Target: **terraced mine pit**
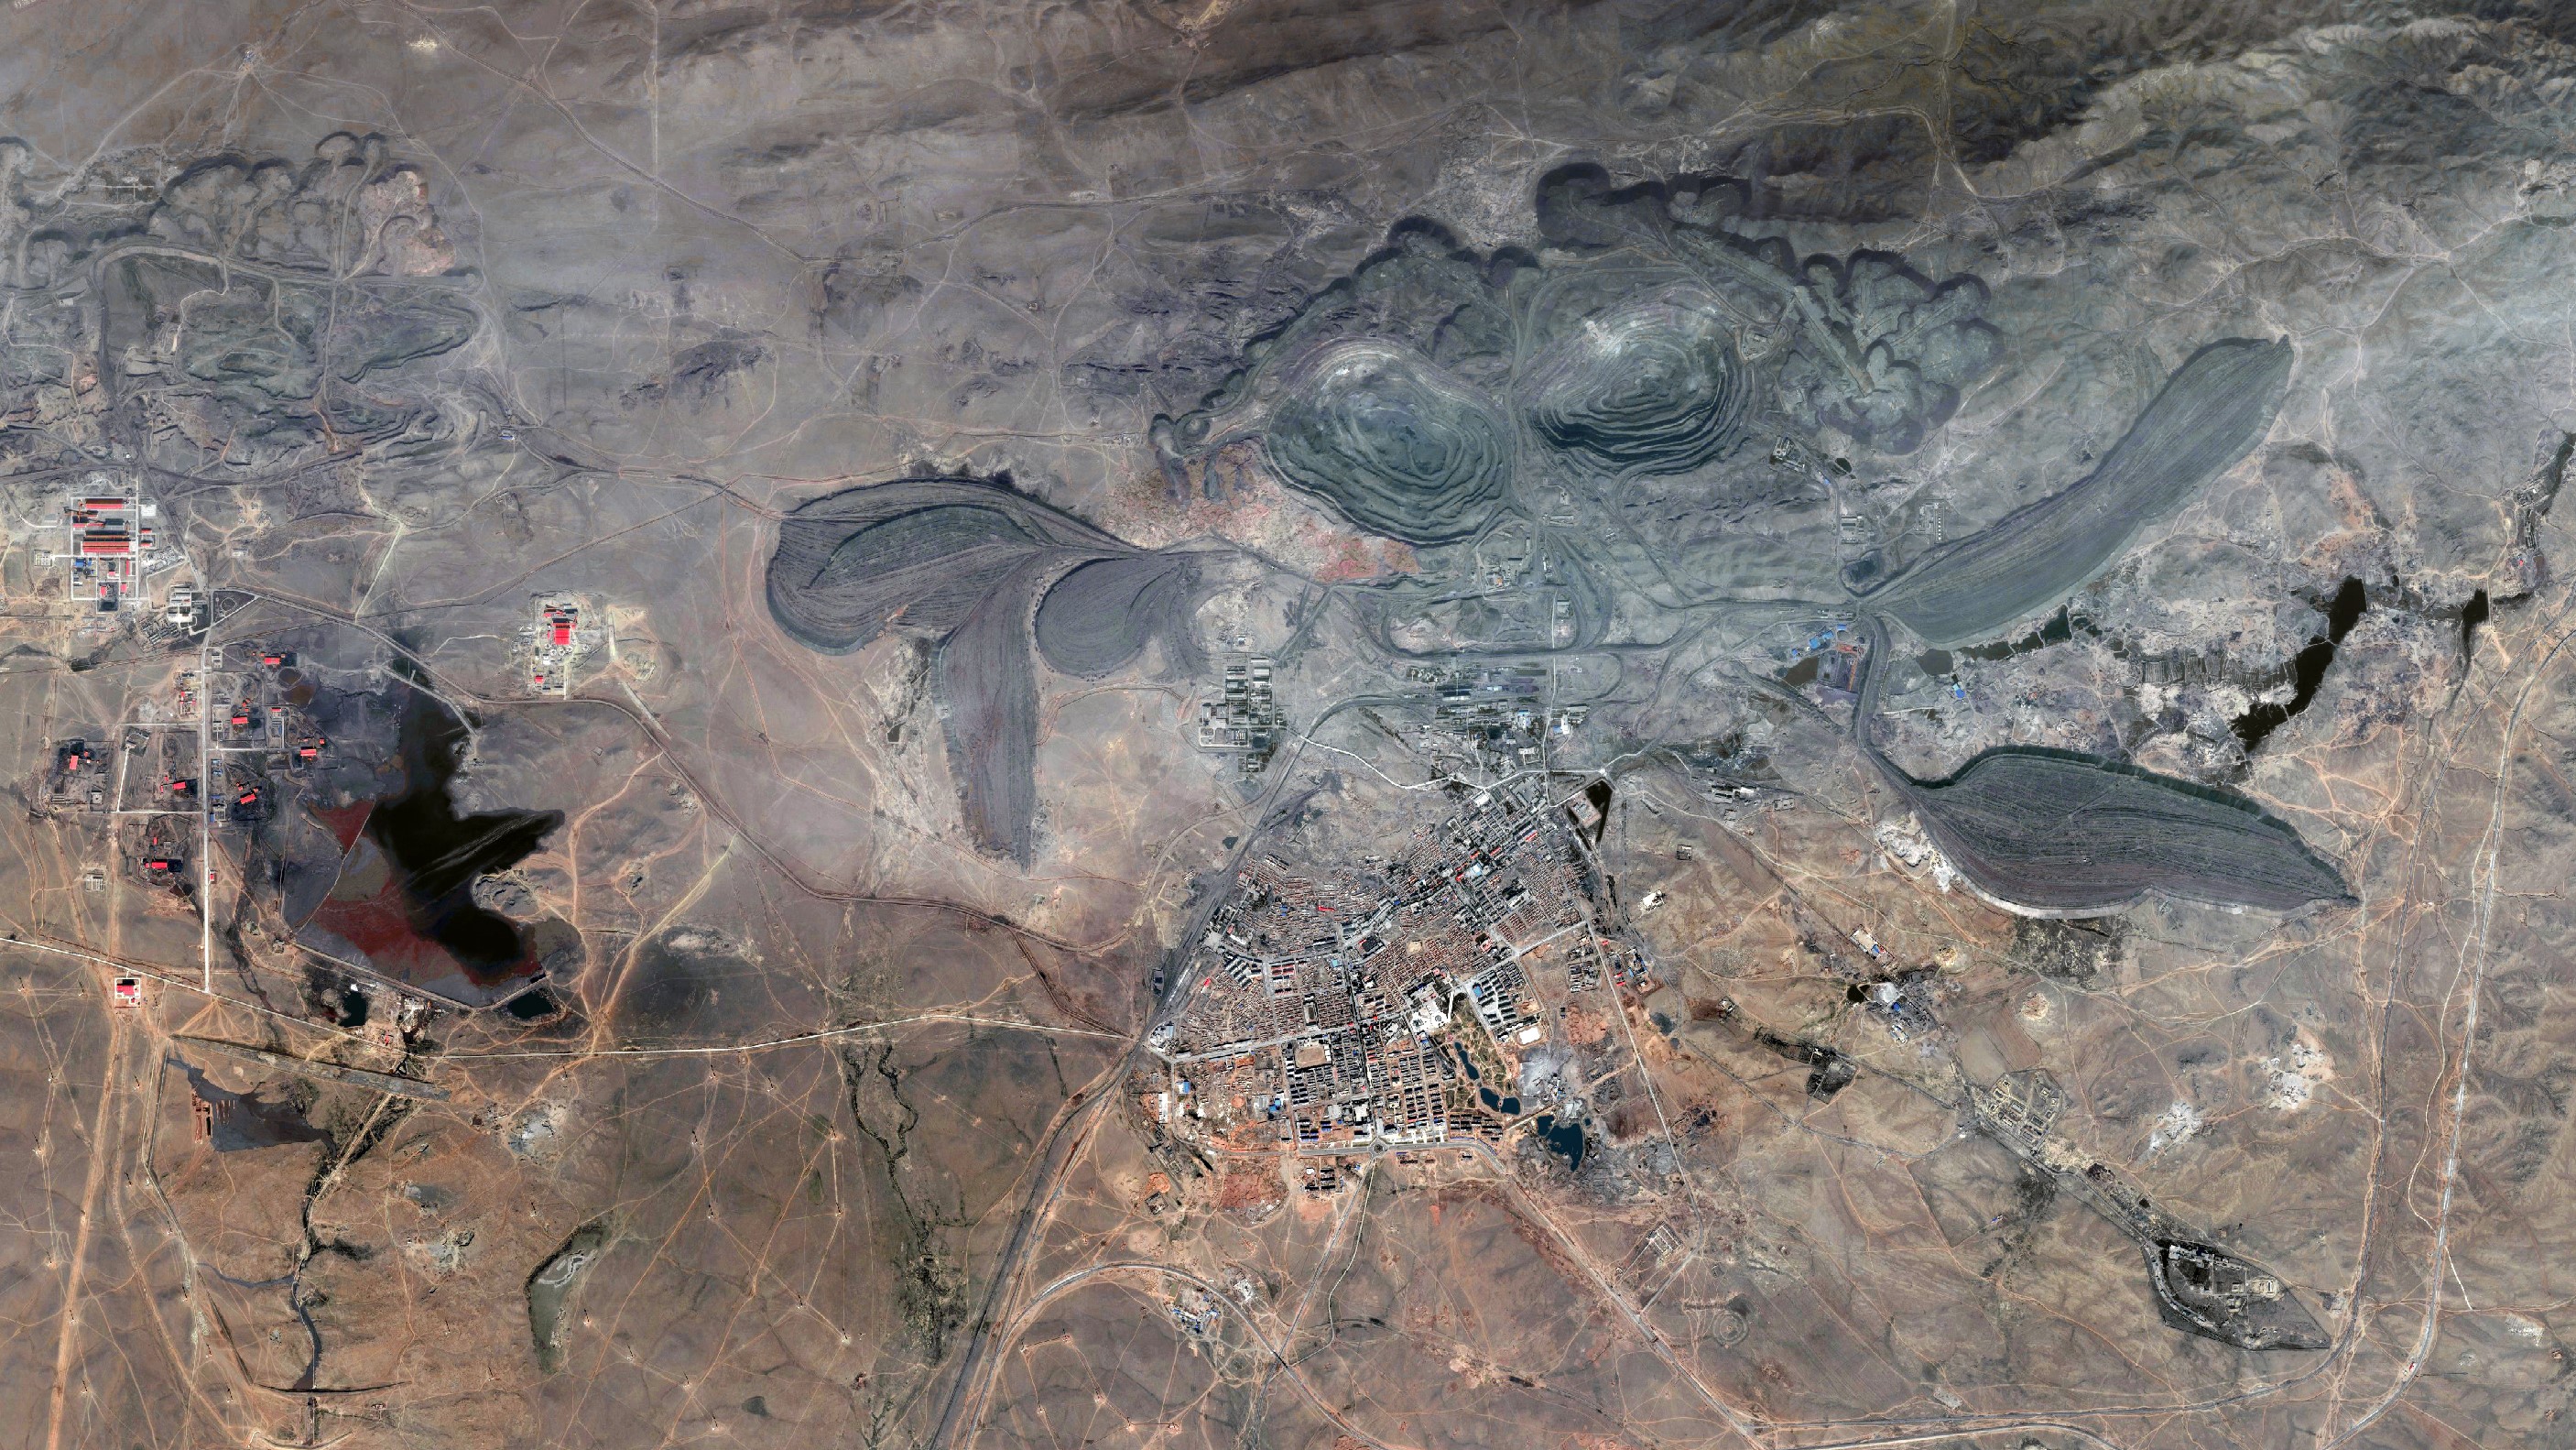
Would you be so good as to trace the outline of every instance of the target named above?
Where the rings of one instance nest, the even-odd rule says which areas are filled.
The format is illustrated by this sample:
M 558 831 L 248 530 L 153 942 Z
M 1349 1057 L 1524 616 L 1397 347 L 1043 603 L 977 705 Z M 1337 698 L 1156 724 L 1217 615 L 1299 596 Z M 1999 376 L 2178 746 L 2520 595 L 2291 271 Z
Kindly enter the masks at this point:
M 1453 542 L 1475 533 L 1501 498 L 1509 478 L 1510 441 L 1504 421 L 1471 388 L 1411 351 L 1388 343 L 1355 341 L 1313 359 L 1265 435 L 1270 458 L 1290 484 L 1324 499 L 1356 525 L 1415 545 Z
M 0 53 L 0 636 L 11 797 L 0 854 L 0 1142 L 10 1146 L 0 1394 L 43 1450 L 449 1447 L 1010 1450 L 2415 1447 L 2568 1443 L 2576 1143 L 2565 1125 L 2576 590 L 2560 497 L 2576 429 L 2576 6 L 2540 0 L 1460 5 L 1428 0 L 1130 0 L 1062 6 L 16 3 Z
M 1425 548 L 1460 544 L 1512 514 L 1557 527 L 1600 508 L 1670 576 L 1706 574 L 1773 591 L 1803 550 L 1795 535 L 1830 519 L 1797 519 L 1796 495 L 1820 492 L 1812 480 L 1795 485 L 1734 457 L 1755 426 L 1840 430 L 1887 453 L 1907 452 L 1957 410 L 1964 390 L 1993 366 L 1999 345 L 1983 281 L 1968 273 L 1935 279 L 1886 251 L 1801 256 L 1782 238 L 1752 231 L 1754 194 L 1737 181 L 1703 177 L 1614 188 L 1599 167 L 1579 163 L 1542 177 L 1535 200 L 1545 259 L 1511 246 L 1477 254 L 1434 223 L 1412 218 L 1391 229 L 1387 246 L 1242 353 L 1241 366 L 1190 411 L 1157 419 L 1151 435 L 1176 490 L 1210 476 L 1215 461 L 1254 438 L 1277 476 L 1359 528 Z
M 1660 474 L 1688 472 L 1716 458 L 1734 439 L 1751 390 L 1721 307 L 1705 292 L 1680 292 L 1626 306 L 1583 324 L 1536 362 L 1522 385 L 1531 426 L 1545 442 L 1614 472 Z

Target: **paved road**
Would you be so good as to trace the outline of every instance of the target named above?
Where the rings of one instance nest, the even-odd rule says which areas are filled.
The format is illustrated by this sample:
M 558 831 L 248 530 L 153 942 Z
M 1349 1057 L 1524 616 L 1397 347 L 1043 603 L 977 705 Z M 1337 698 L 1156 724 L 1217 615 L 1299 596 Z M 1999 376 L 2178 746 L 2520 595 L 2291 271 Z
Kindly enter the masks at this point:
M 939 1421 L 926 1443 L 933 1450 L 947 1450 L 961 1434 L 971 1437 L 980 1415 L 996 1323 L 1005 1313 L 1033 1233 L 1061 1192 L 1060 1174 L 1087 1135 L 1093 1108 L 1108 1098 L 1146 1056 L 1144 1031 L 1140 1031 L 1112 1071 L 1066 1100 L 1045 1137 L 1028 1199 L 1015 1219 Z M 1186 972 L 1176 970 L 1200 940 L 1228 892 L 1222 884 L 1209 892 L 1179 936 L 1168 968 L 1165 995 L 1145 1026 L 1167 1013 L 1178 1014 L 1194 986 Z M 1263 828 L 1285 807 L 1275 802 L 1294 772 L 1296 758 L 1280 762 L 1272 783 L 1256 803 L 1263 807 L 1255 825 L 1244 830 L 1226 863 L 1222 879 L 1229 884 Z

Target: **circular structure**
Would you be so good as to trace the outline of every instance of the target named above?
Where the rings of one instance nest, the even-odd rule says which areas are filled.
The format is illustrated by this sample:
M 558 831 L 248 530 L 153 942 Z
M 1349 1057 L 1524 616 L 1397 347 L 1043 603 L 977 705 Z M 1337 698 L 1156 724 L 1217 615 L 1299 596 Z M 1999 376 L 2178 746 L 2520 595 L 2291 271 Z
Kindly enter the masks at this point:
M 1715 301 L 1703 296 L 1658 298 L 1623 307 L 1588 322 L 1541 354 L 1522 389 L 1529 424 L 1550 446 L 1623 475 L 1684 473 L 1714 459 L 1735 439 L 1748 392 L 1743 366 Z
M 1360 526 L 1412 544 L 1450 543 L 1474 533 L 1502 495 L 1509 470 L 1505 424 L 1472 390 L 1405 348 L 1370 340 L 1330 348 L 1306 365 L 1291 398 L 1272 418 L 1265 439 L 1271 459 L 1291 485 L 1323 498 Z

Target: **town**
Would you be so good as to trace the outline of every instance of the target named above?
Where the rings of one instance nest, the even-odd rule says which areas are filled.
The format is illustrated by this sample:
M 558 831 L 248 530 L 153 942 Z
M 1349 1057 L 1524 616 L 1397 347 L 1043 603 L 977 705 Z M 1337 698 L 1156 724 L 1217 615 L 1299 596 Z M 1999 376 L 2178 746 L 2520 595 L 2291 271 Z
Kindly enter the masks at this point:
M 1634 952 L 1598 929 L 1592 908 L 1589 846 L 1544 793 L 1542 777 L 1525 776 L 1476 792 L 1455 814 L 1417 833 L 1404 856 L 1308 876 L 1267 855 L 1248 862 L 1188 964 L 1183 1005 L 1148 1038 L 1164 1072 L 1146 1106 L 1175 1136 L 1240 1151 L 1284 1149 L 1323 1160 L 1392 1149 L 1407 1154 L 1500 1140 L 1524 1122 L 1574 1169 L 1587 1151 L 1580 1073 L 1560 1070 L 1606 1039 L 1620 1009 L 1602 990 L 1634 979 Z M 1329 1192 L 1338 1176 L 1329 1162 L 1306 1169 L 1305 1187 Z

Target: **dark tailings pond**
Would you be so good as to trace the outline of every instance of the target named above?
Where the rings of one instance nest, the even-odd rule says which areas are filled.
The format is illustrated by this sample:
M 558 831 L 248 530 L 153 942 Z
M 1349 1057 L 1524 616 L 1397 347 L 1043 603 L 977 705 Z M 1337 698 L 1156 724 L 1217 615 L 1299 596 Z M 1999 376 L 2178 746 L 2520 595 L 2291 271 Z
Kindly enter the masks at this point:
M 174 1056 L 169 1060 L 183 1071 L 197 1100 L 205 1103 L 203 1124 L 215 1151 L 222 1153 L 294 1143 L 328 1141 L 329 1134 L 309 1124 L 301 1108 L 292 1100 L 290 1083 L 267 1082 L 248 1093 L 234 1093 L 215 1084 L 197 1067 Z
M 400 735 L 406 792 L 378 806 L 367 821 L 367 833 L 389 856 L 418 933 L 441 946 L 478 981 L 512 974 L 526 959 L 526 944 L 517 925 L 473 903 L 470 886 L 480 876 L 508 868 L 530 854 L 564 819 L 559 811 L 507 811 L 458 815 L 449 791 L 469 736 L 463 723 L 435 698 L 415 692 Z
M 563 821 L 559 811 L 458 812 L 450 792 L 469 738 L 465 724 L 437 700 L 416 690 L 406 699 L 397 749 L 404 784 L 396 796 L 316 812 L 344 850 L 333 887 L 303 924 L 319 948 L 339 956 L 353 951 L 375 970 L 422 989 L 478 1005 L 496 1002 L 538 972 L 529 936 L 517 923 L 474 903 L 471 886 L 480 876 L 508 868 L 530 854 Z
M 1535 1130 L 1551 1151 L 1566 1159 L 1570 1170 L 1579 1170 L 1588 1146 L 1584 1130 L 1579 1123 L 1568 1121 L 1561 1123 L 1552 1115 L 1540 1115 L 1532 1121 Z
M 2366 610 L 2367 602 L 2362 580 L 2347 576 L 2327 609 L 2327 634 L 2313 639 L 2293 660 L 2294 697 L 2286 704 L 2259 704 L 2233 721 L 2233 731 L 2249 753 L 2258 748 L 2271 733 L 2308 708 L 2337 652 L 2338 646 Z

